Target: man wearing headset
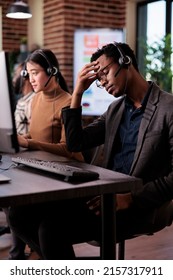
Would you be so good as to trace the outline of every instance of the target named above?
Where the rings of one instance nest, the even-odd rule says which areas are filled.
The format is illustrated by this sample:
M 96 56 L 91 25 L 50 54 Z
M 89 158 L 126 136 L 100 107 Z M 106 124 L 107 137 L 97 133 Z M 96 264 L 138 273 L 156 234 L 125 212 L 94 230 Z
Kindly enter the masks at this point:
M 117 240 L 127 238 L 135 234 L 146 233 L 151 231 L 155 232 L 172 223 L 173 212 L 172 201 L 173 195 L 173 95 L 167 93 L 159 88 L 154 82 L 145 80 L 143 76 L 139 73 L 138 67 L 134 53 L 127 44 L 114 42 L 104 46 L 93 54 L 91 58 L 91 63 L 84 66 L 82 70 L 78 73 L 78 77 L 73 94 L 70 108 L 63 108 L 63 119 L 65 127 L 67 144 L 70 151 L 79 151 L 98 146 L 104 144 L 103 167 L 143 179 L 143 186 L 139 189 L 135 189 L 130 193 L 117 195 L 116 201 L 117 217 Z M 105 88 L 107 92 L 115 97 L 119 97 L 109 107 L 106 112 L 93 122 L 83 129 L 81 123 L 81 101 L 83 93 L 94 81 L 100 87 Z

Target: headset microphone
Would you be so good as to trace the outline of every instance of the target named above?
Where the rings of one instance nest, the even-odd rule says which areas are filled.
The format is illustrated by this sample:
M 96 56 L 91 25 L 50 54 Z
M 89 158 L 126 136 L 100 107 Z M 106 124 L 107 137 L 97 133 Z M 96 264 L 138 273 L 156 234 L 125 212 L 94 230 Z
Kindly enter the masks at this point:
M 122 68 L 122 64 L 121 64 L 115 74 L 114 77 L 117 77 L 120 71 L 123 67 Z
M 53 74 L 51 74 L 48 79 L 44 86 L 45 88 L 47 86 L 50 81 L 51 77 L 52 79 Z
M 120 66 L 119 67 L 117 71 L 114 76 L 115 77 L 117 77 L 119 73 L 122 68 L 126 68 L 127 70 L 127 74 L 124 87 L 123 92 L 124 95 L 125 93 L 127 88 L 128 78 L 128 73 L 129 73 L 128 71 L 129 67 L 132 62 L 130 57 L 124 53 L 124 52 L 121 46 L 121 43 L 117 43 L 115 42 L 113 43 L 119 53 L 120 56 L 118 62 Z

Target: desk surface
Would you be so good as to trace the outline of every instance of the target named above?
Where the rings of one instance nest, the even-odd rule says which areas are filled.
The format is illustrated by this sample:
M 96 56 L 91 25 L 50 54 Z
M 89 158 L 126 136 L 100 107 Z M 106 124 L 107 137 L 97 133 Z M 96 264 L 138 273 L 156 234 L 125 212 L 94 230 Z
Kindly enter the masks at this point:
M 45 173 L 34 169 L 20 168 L 12 166 L 11 155 L 3 155 L 1 164 L 0 165 L 0 169 L 6 168 L 9 169 L 0 173 L 10 177 L 12 181 L 5 183 L 0 183 L 0 207 L 28 204 L 49 201 L 54 201 L 60 199 L 66 199 L 84 197 L 95 195 L 99 195 L 111 193 L 120 193 L 129 192 L 132 188 L 141 186 L 141 180 L 127 175 L 122 174 L 99 167 L 83 163 L 72 161 L 70 161 L 70 164 L 82 167 L 86 169 L 97 171 L 100 175 L 99 179 L 94 181 L 73 183 L 64 181 L 58 177 L 51 174 Z M 69 163 L 69 159 L 44 152 L 36 151 L 34 152 L 23 152 L 22 155 L 28 158 L 35 158 L 44 160 L 59 161 L 66 161 Z
M 38 171 L 38 170 L 31 169 L 14 167 L 11 161 L 11 155 L 4 155 L 2 158 L 2 162 L 0 166 L 1 169 L 9 169 L 3 172 L 3 174 L 10 177 L 11 181 L 7 183 L 0 183 L 0 207 L 5 207 L 9 206 L 22 205 L 49 201 L 53 201 L 61 199 L 68 199 L 100 195 L 102 196 L 102 237 L 100 253 L 101 259 L 116 259 L 115 245 L 116 241 L 115 226 L 115 222 L 116 214 L 115 216 L 114 194 L 128 192 L 135 187 L 140 187 L 142 183 L 141 180 L 133 177 L 84 163 L 72 161 L 69 162 L 69 159 L 60 157 L 55 155 L 43 152 L 25 152 L 21 155 L 30 158 L 36 158 L 41 160 L 58 161 L 65 161 L 75 166 L 83 167 L 85 169 L 94 170 L 100 174 L 100 178 L 97 180 L 86 182 L 74 183 L 66 182 L 59 178 L 50 174 Z

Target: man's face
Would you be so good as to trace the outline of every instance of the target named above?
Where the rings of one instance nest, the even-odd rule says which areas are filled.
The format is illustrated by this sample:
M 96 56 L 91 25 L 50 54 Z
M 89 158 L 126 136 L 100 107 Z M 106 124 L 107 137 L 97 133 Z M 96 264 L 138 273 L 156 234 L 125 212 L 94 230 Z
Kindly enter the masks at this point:
M 116 97 L 121 96 L 123 93 L 124 95 L 124 90 L 127 78 L 127 69 L 125 69 L 118 64 L 119 63 L 114 62 L 113 58 L 109 58 L 104 55 L 102 55 L 97 59 L 99 68 L 98 73 L 98 80 L 100 85 L 105 88 L 106 91 L 110 94 Z

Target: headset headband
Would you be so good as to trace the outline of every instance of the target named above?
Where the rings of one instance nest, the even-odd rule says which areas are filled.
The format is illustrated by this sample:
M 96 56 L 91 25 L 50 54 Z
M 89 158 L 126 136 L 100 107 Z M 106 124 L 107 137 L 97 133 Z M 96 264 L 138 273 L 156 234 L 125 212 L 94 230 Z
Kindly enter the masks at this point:
M 119 61 L 118 61 L 120 65 L 125 66 L 129 66 L 131 63 L 131 58 L 125 54 L 120 45 L 120 43 L 113 42 L 115 43 L 113 43 L 114 45 L 117 49 L 120 55 Z

